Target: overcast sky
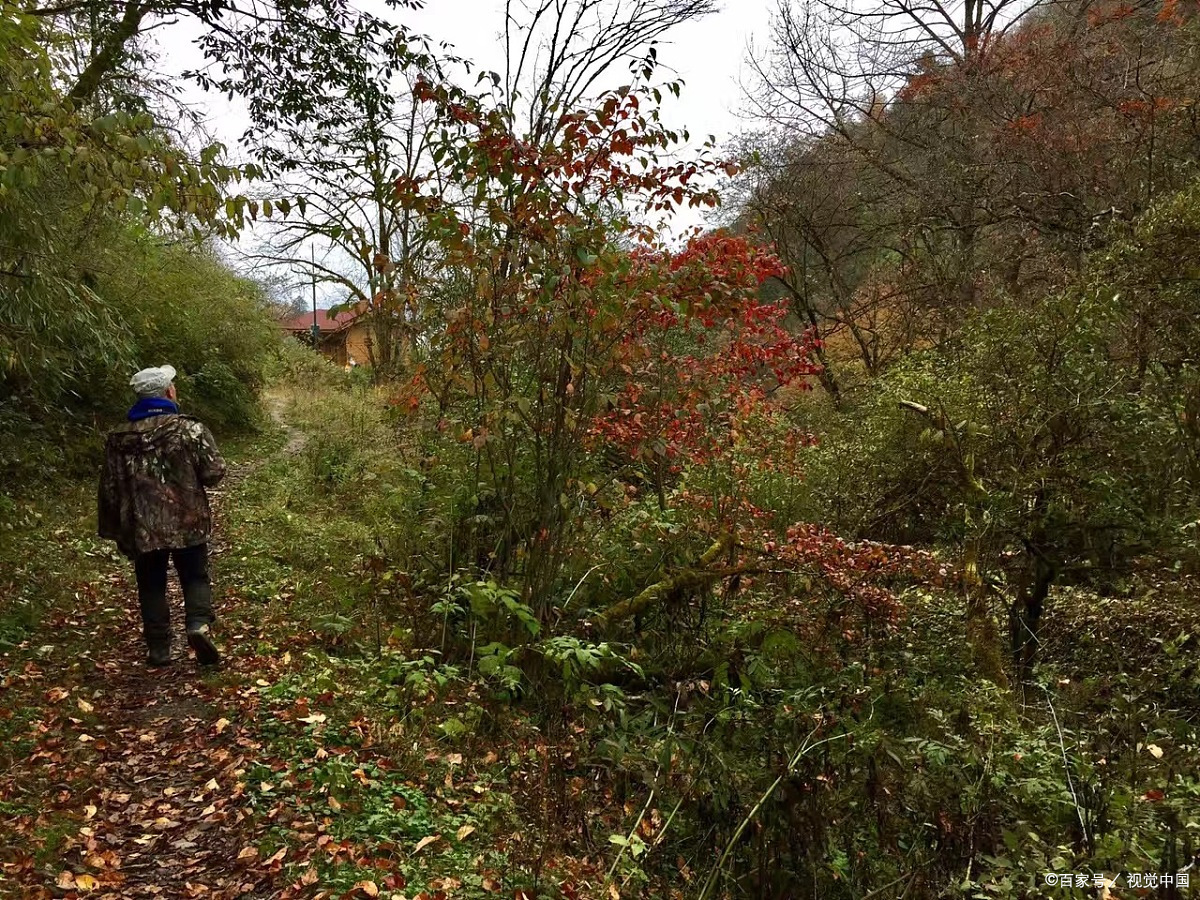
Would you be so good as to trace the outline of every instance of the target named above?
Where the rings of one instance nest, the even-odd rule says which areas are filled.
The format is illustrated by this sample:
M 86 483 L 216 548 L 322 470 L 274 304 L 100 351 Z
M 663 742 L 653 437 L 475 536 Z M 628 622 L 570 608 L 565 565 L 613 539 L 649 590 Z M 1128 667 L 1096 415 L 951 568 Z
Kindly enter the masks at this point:
M 658 80 L 682 79 L 686 85 L 679 98 L 664 96 L 663 113 L 666 124 L 673 129 L 688 129 L 692 145 L 699 147 L 711 134 L 722 145 L 743 126 L 737 115 L 743 97 L 739 82 L 743 75 L 748 46 L 753 38 L 761 44 L 768 34 L 770 12 L 777 0 L 721 0 L 719 12 L 668 33 L 660 42 L 658 57 L 664 68 Z M 424 10 L 404 14 L 404 21 L 417 31 L 454 44 L 458 54 L 474 61 L 479 67 L 503 72 L 503 0 L 430 0 Z M 703 222 L 705 212 L 684 208 L 672 220 L 672 231 L 678 233 Z
M 705 19 L 679 27 L 659 42 L 659 61 L 686 84 L 680 98 L 664 98 L 664 120 L 671 128 L 689 130 L 694 145 L 702 143 L 711 133 L 722 145 L 743 126 L 736 113 L 742 102 L 739 80 L 744 73 L 749 42 L 766 39 L 773 0 L 723 0 L 720 11 Z M 485 69 L 503 70 L 503 0 L 430 0 L 424 10 L 403 12 L 400 19 L 412 29 L 454 45 L 455 52 Z M 247 122 L 239 102 L 230 103 L 222 96 L 206 95 L 191 86 L 184 90 L 187 101 L 203 113 L 209 132 L 231 148 L 233 157 L 240 158 L 235 145 Z M 192 42 L 197 32 L 193 23 L 184 22 L 157 33 L 162 52 L 160 67 L 171 75 L 202 65 L 202 58 Z M 671 230 L 677 233 L 704 222 L 701 212 L 686 209 L 673 220 Z
M 666 110 L 672 124 L 686 127 L 702 141 L 709 133 L 723 139 L 738 128 L 734 113 L 740 102 L 739 76 L 743 67 L 748 41 L 753 37 L 765 38 L 774 0 L 723 0 L 720 11 L 705 19 L 685 25 L 672 32 L 660 43 L 659 60 L 687 83 L 685 93 Z M 410 26 L 436 39 L 453 42 L 459 53 L 486 69 L 503 70 L 503 0 L 431 0 L 424 10 L 404 15 Z

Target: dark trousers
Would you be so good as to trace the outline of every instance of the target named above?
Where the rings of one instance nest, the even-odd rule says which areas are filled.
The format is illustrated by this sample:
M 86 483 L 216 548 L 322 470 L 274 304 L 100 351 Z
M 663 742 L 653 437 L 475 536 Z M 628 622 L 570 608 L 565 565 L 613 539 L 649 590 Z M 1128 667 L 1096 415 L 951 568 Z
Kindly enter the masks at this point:
M 139 554 L 134 561 L 135 570 L 146 643 L 151 646 L 170 644 L 170 611 L 167 599 L 168 559 L 172 560 L 181 585 L 184 601 L 186 626 L 215 623 L 209 574 L 207 543 L 182 549 L 166 549 Z

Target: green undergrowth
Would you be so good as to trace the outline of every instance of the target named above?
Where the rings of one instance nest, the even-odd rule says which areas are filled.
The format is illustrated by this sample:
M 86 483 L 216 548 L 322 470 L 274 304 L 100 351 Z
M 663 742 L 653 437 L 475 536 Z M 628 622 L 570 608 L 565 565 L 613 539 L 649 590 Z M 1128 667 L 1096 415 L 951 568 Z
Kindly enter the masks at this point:
M 47 490 L 0 496 L 0 777 L 35 753 L 44 721 L 54 716 L 47 707 L 55 697 L 39 679 L 40 673 L 53 672 L 55 686 L 81 684 L 94 666 L 86 654 L 97 626 L 122 616 L 124 600 L 108 577 L 120 555 L 95 536 L 93 486 L 66 480 Z M 35 821 L 29 840 L 38 865 L 55 862 L 62 844 L 79 826 L 72 818 L 43 809 L 54 776 L 47 768 L 44 778 L 26 779 L 0 800 L 0 822 Z M 54 790 L 68 789 L 59 777 Z
M 981 677 L 964 636 L 962 598 L 936 590 L 908 589 L 899 621 L 864 641 L 838 636 L 835 615 L 808 599 L 792 614 L 769 587 L 753 585 L 645 617 L 625 643 L 598 643 L 588 635 L 553 634 L 520 645 L 512 636 L 531 627 L 522 604 L 501 585 L 451 578 L 443 586 L 420 582 L 396 560 L 438 558 L 416 540 L 441 528 L 424 520 L 437 482 L 388 411 L 387 396 L 318 367 L 298 389 L 278 389 L 269 399 L 292 424 L 224 445 L 238 472 L 222 490 L 222 552 L 213 564 L 221 611 L 220 635 L 236 665 L 215 680 L 243 705 L 223 712 L 252 742 L 241 788 L 273 828 L 257 851 L 264 860 L 283 850 L 283 880 L 340 896 L 370 882 L 382 895 L 593 897 L 699 897 L 712 876 L 715 896 L 732 895 L 725 873 L 742 872 L 768 896 L 859 897 L 893 881 L 911 897 L 1083 897 L 1095 889 L 1048 887 L 1044 874 L 1183 871 L 1200 848 L 1200 681 L 1196 661 L 1200 615 L 1194 587 L 1173 575 L 1138 576 L 1105 595 L 1077 586 L 1051 592 L 1036 677 L 1023 691 Z M 92 485 L 63 482 L 53 492 L 6 500 L 0 556 L 0 648 L 10 673 L 84 646 L 101 617 L 123 615 L 129 599 L 112 577 L 128 565 L 94 534 Z M 0 714 L 0 754 L 24 754 L 40 700 L 31 696 Z M 0 815 L 30 815 L 35 798 L 15 795 Z M 46 820 L 39 845 L 52 854 L 58 822 Z
M 394 654 L 350 659 L 331 657 L 318 649 L 294 659 L 291 672 L 263 689 L 257 738 L 264 744 L 257 763 L 243 776 L 256 805 L 264 814 L 286 822 L 311 821 L 314 830 L 291 827 L 277 830 L 278 844 L 264 848 L 264 855 L 281 845 L 292 849 L 292 874 L 299 879 L 309 867 L 316 867 L 321 888 L 346 890 L 363 880 L 434 891 L 450 879 L 459 883 L 458 896 L 472 896 L 472 886 L 482 892 L 483 880 L 509 868 L 506 856 L 491 845 L 495 838 L 520 827 L 506 790 L 507 768 L 523 760 L 488 756 L 466 742 L 450 740 L 438 725 L 451 719 L 466 701 L 460 696 L 428 691 L 440 677 L 395 679 L 413 670 Z
M 527 872 L 517 871 L 503 846 L 507 835 L 521 833 L 522 824 L 510 794 L 510 781 L 540 764 L 529 732 L 505 722 L 505 750 L 501 757 L 481 721 L 493 715 L 475 689 L 453 668 L 394 650 L 329 653 L 314 634 L 287 634 L 266 628 L 256 648 L 270 655 L 250 677 L 225 676 L 241 693 L 255 696 L 253 714 L 240 722 L 250 726 L 258 749 L 241 777 L 255 810 L 278 825 L 260 851 L 262 859 L 286 850 L 288 880 L 342 892 L 361 882 L 432 893 L 452 886 L 456 897 L 484 897 L 502 884 L 517 888 L 532 886 Z M 464 720 L 473 720 L 477 736 L 469 739 Z M 239 609 L 230 628 L 246 625 Z
M 414 652 L 409 630 L 393 608 L 377 608 L 368 601 L 377 534 L 397 512 L 389 503 L 409 494 L 408 473 L 392 463 L 391 434 L 380 417 L 359 415 L 368 404 L 360 402 L 341 419 L 337 393 L 324 392 L 318 383 L 311 390 L 275 392 L 271 398 L 289 422 L 301 422 L 304 443 L 290 452 L 264 455 L 230 496 L 225 519 L 231 550 L 219 563 L 223 589 L 238 596 L 239 605 L 225 629 L 254 635 L 246 650 L 264 657 L 264 679 L 248 686 L 259 698 L 257 734 L 264 751 L 244 779 L 257 806 L 281 822 L 307 821 L 312 829 L 278 828 L 275 844 L 261 848 L 264 857 L 284 846 L 289 849 L 287 877 L 337 893 L 362 882 L 414 892 L 450 889 L 455 897 L 490 896 L 501 883 L 511 890 L 532 884 L 527 872 L 517 872 L 503 847 L 508 834 L 522 830 L 507 786 L 511 773 L 538 763 L 518 746 L 522 727 L 508 711 L 494 708 L 487 691 L 434 650 Z M 509 751 L 501 759 L 487 737 L 504 730 Z M 316 377 L 338 379 L 337 374 L 317 370 Z
M 96 591 L 102 588 L 102 574 L 120 558 L 113 546 L 95 536 L 95 484 L 67 480 L 38 490 L 0 497 L 0 652 L 10 651 L 32 634 L 44 615 L 51 610 L 65 612 L 96 603 Z
M 1052 591 L 1037 676 L 1022 691 L 979 674 L 964 634 L 962 598 L 936 590 L 908 590 L 899 622 L 864 642 L 829 634 L 837 615 L 810 603 L 790 617 L 767 587 L 710 595 L 707 614 L 695 604 L 642 620 L 631 644 L 599 644 L 584 636 L 542 636 L 530 647 L 500 644 L 524 627 L 519 604 L 498 585 L 407 581 L 402 561 L 437 552 L 413 546 L 411 534 L 439 534 L 440 523 L 420 520 L 433 480 L 388 412 L 385 395 L 327 374 L 276 396 L 307 442 L 293 453 L 267 458 L 237 489 L 227 512 L 234 552 L 224 560 L 226 578 L 248 601 L 240 613 L 260 626 L 257 651 L 288 662 L 261 690 L 271 762 L 247 780 L 266 809 L 286 796 L 288 811 L 311 817 L 331 842 L 350 841 L 354 854 L 320 854 L 287 870 L 298 880 L 314 865 L 322 888 L 347 891 L 361 881 L 468 897 L 535 887 L 541 896 L 700 897 L 709 878 L 728 896 L 727 872 L 758 873 L 767 896 L 858 897 L 893 882 L 912 897 L 1083 897 L 1095 889 L 1048 887 L 1044 873 L 1163 873 L 1185 869 L 1200 848 L 1200 684 L 1194 659 L 1200 624 L 1196 592 L 1173 576 L 1131 582 L 1118 596 L 1069 587 Z M 283 828 L 278 839 L 298 853 L 307 840 Z

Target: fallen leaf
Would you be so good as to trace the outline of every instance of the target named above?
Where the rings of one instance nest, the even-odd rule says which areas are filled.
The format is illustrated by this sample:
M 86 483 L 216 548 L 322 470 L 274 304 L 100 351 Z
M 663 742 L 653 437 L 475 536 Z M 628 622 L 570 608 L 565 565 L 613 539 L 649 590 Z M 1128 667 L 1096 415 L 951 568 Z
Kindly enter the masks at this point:
M 366 880 L 355 883 L 354 889 L 361 891 L 365 896 L 374 898 L 379 896 L 379 888 L 373 881 Z
M 259 854 L 257 848 L 250 846 L 246 846 L 238 854 L 237 859 L 242 860 L 256 858 Z
M 279 850 L 265 861 L 264 865 L 270 865 L 282 861 L 287 852 L 287 848 L 280 848 Z
M 470 835 L 476 830 L 475 826 L 469 825 L 463 825 L 456 831 L 456 839 L 460 842 Z
M 315 713 L 311 715 L 297 720 L 309 724 L 320 724 L 325 722 L 327 717 L 322 713 Z
M 95 890 L 100 886 L 100 882 L 93 876 L 85 874 L 75 876 L 75 886 L 82 891 L 89 892 Z
M 84 810 L 86 819 L 91 819 L 96 816 L 98 811 L 96 806 L 90 804 L 85 806 Z
M 85 713 L 90 713 L 94 711 L 94 705 L 81 698 L 77 702 L 78 708 Z
M 414 850 L 414 854 L 418 853 L 423 849 L 433 843 L 441 839 L 441 834 L 431 835 L 421 839 L 416 845 Z
M 300 879 L 300 883 L 306 886 L 314 884 L 318 879 L 318 874 L 317 869 L 313 866 L 311 866 L 305 870 Z
M 1146 748 L 1149 753 L 1156 759 L 1161 759 L 1164 754 L 1163 750 L 1158 746 L 1154 744 L 1149 744 Z
M 219 718 L 214 725 L 216 734 L 220 734 L 231 724 L 229 720 L 225 718 Z
M 73 873 L 69 871 L 63 871 L 57 876 L 56 885 L 60 888 L 67 890 L 75 888 L 75 877 Z

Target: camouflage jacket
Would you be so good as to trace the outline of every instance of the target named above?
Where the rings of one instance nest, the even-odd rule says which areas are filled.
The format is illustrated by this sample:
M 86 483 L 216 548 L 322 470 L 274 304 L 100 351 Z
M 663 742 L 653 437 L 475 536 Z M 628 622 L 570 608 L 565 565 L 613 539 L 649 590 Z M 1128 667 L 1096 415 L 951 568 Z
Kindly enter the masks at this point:
M 98 520 L 100 536 L 115 540 L 120 550 L 128 556 L 161 549 L 187 547 L 205 543 L 210 537 L 211 519 L 205 488 L 219 483 L 227 470 L 210 431 L 199 420 L 179 414 L 164 414 L 128 423 L 107 436 L 104 466 L 99 485 Z

